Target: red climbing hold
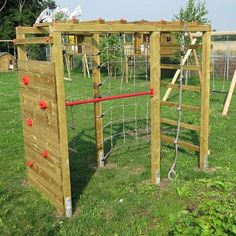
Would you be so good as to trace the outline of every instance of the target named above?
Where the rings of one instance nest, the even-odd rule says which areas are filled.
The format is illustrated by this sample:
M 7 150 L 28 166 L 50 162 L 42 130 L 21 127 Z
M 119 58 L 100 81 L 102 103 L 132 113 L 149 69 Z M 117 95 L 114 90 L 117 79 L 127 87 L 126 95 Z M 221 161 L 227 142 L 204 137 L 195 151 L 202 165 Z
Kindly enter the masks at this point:
M 154 95 L 154 89 L 152 88 L 150 88 L 150 96 L 153 97 Z
M 24 75 L 22 79 L 22 83 L 27 86 L 29 83 L 29 76 L 25 75 Z
M 31 119 L 27 119 L 26 123 L 27 123 L 28 126 L 32 126 L 33 124 L 33 120 Z
M 47 103 L 45 101 L 41 100 L 40 99 L 39 105 L 40 109 L 45 110 L 47 107 Z
M 28 161 L 26 164 L 27 167 L 32 168 L 34 164 L 34 162 L 32 161 Z
M 48 155 L 48 151 L 46 150 L 42 152 L 41 155 L 43 158 L 47 159 L 49 154 Z

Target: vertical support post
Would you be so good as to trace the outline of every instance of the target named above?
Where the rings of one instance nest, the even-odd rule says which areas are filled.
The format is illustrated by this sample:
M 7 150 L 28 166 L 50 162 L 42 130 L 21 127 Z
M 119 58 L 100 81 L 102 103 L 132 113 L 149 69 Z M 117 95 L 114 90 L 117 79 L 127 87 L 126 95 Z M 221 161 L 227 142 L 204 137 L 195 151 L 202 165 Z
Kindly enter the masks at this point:
M 27 60 L 26 50 L 25 49 L 25 45 L 17 45 L 17 47 L 18 59 L 25 60 Z M 16 29 L 16 38 L 19 39 L 23 39 L 25 38 L 25 34 L 22 34 L 18 33 L 18 26 Z
M 54 32 L 50 35 L 53 36 L 54 42 L 52 46 L 52 61 L 55 65 L 56 84 L 57 98 L 58 119 L 59 129 L 59 134 L 61 154 L 62 170 L 62 178 L 63 184 L 62 184 L 64 200 L 65 212 L 66 217 L 71 217 L 72 213 L 71 191 L 70 176 L 69 162 L 68 149 L 67 126 L 66 112 L 65 103 L 64 80 L 64 69 L 62 49 L 61 32 Z
M 151 182 L 154 184 L 159 184 L 160 182 L 160 149 L 161 143 L 160 136 L 161 138 L 160 127 L 160 79 L 161 75 L 160 64 L 160 32 L 154 32 L 151 34 L 150 41 L 150 73 L 151 87 L 153 90 L 154 94 L 151 99 Z
M 209 130 L 209 113 L 210 105 L 209 107 L 210 86 L 210 64 L 211 42 L 211 32 L 205 32 L 203 33 L 202 44 L 202 71 L 201 92 L 201 114 L 200 141 L 200 156 L 199 165 L 200 169 L 203 169 L 208 167 L 208 156 L 209 152 L 208 148 Z
M 102 106 L 101 102 L 98 102 L 94 104 L 95 125 L 96 144 L 97 156 L 97 167 L 101 167 L 104 166 L 104 147 L 103 132 L 102 111 Z M 99 45 L 99 34 L 93 34 L 92 39 L 92 44 L 93 64 L 93 73 L 94 93 L 94 98 L 96 98 L 100 97 L 100 87 L 99 87 L 101 82 L 100 73 L 100 66 Z

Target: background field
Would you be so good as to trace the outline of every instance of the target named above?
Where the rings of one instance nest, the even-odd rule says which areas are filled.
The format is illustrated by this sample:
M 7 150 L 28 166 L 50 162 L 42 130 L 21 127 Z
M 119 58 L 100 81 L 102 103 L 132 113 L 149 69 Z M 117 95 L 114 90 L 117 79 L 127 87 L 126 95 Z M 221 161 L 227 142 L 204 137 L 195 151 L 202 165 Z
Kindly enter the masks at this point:
M 197 154 L 183 150 L 181 150 L 177 167 L 178 175 L 175 181 L 169 182 L 166 178 L 168 170 L 173 161 L 174 149 L 169 145 L 162 145 L 162 185 L 158 187 L 149 184 L 150 172 L 150 153 L 148 140 L 142 140 L 136 145 L 127 145 L 113 152 L 106 167 L 98 170 L 94 170 L 95 151 L 94 128 L 92 105 L 85 106 L 77 112 L 78 132 L 75 140 L 79 148 L 78 153 L 70 153 L 70 161 L 74 208 L 74 216 L 70 219 L 60 218 L 56 216 L 54 208 L 34 190 L 28 187 L 26 180 L 18 89 L 17 73 L 0 73 L 0 91 L 1 99 L 0 122 L 1 126 L 0 133 L 0 235 L 168 235 L 212 235 L 216 232 L 220 235 L 236 235 L 235 201 L 236 189 L 235 173 L 236 169 L 236 147 L 235 143 L 236 137 L 236 98 L 234 97 L 227 117 L 222 117 L 221 113 L 225 96 L 224 94 L 212 94 L 210 122 L 211 126 L 210 143 L 209 170 L 201 173 L 197 167 Z M 91 81 L 82 78 L 81 74 L 73 74 L 74 78 L 79 81 L 79 89 L 82 97 L 89 97 L 92 92 L 86 88 L 91 85 Z M 175 114 L 163 109 L 163 114 L 170 117 Z M 191 103 L 197 103 L 197 96 L 191 96 Z M 197 232 L 188 231 L 191 227 Z M 70 138 L 70 145 L 75 141 Z M 75 89 L 68 84 L 67 88 Z M 191 116 L 186 117 L 191 121 Z

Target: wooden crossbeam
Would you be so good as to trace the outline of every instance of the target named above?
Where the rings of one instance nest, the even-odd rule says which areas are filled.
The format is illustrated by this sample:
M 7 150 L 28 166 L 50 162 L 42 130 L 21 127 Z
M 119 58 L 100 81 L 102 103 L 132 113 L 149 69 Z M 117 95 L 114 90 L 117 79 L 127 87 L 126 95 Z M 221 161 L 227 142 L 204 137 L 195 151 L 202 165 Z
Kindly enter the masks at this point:
M 16 39 L 15 41 L 15 44 L 18 45 L 25 45 L 40 44 L 52 44 L 53 42 L 53 38 L 51 37 L 37 37 L 35 38 Z
M 200 132 L 200 127 L 195 125 L 188 124 L 183 122 L 181 122 L 180 125 L 181 128 L 190 130 L 198 132 Z M 176 126 L 177 126 L 178 121 L 177 123 L 177 121 L 165 118 L 161 118 L 161 122 L 169 125 Z
M 175 70 L 179 70 L 181 66 L 176 64 L 161 64 L 161 69 Z M 183 68 L 183 70 L 194 71 L 201 71 L 201 66 L 193 65 L 184 65 Z
M 183 141 L 180 141 L 179 139 L 178 144 L 181 148 L 182 147 L 189 149 L 193 151 L 197 151 L 198 152 L 200 151 L 200 147 L 196 145 Z M 163 135 L 161 135 L 161 141 L 166 142 L 172 144 L 174 144 L 175 138 L 170 137 Z
M 183 85 L 182 86 L 182 90 L 196 92 L 200 92 L 201 90 L 200 86 Z M 170 88 L 175 89 L 179 89 L 179 85 L 177 84 L 173 84 L 169 83 L 168 86 Z
M 196 106 L 182 104 L 182 110 L 184 110 L 196 112 L 200 112 L 201 110 L 201 108 Z M 165 101 L 161 101 L 161 105 L 164 106 L 173 107 L 177 108 L 178 107 L 178 103 L 174 102 Z

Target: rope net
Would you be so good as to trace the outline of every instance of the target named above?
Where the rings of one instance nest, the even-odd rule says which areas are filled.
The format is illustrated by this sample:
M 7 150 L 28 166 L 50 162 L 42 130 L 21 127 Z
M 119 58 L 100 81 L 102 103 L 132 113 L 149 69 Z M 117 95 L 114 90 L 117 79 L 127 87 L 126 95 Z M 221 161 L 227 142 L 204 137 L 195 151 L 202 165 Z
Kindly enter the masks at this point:
M 108 34 L 100 38 L 100 56 L 101 62 L 100 66 L 101 78 L 101 82 L 99 86 L 101 97 L 134 93 L 146 91 L 150 91 L 150 82 L 148 52 L 148 47 L 145 47 L 145 54 L 136 54 L 137 50 L 132 43 L 134 35 L 112 34 Z M 132 97 L 125 99 L 110 100 L 102 102 L 102 117 L 95 117 L 95 119 L 102 119 L 103 123 L 102 130 L 95 130 L 96 134 L 103 133 L 104 155 L 104 160 L 110 155 L 113 150 L 119 149 L 119 151 L 126 150 L 120 147 L 131 148 L 140 144 L 140 143 L 149 145 L 150 137 L 150 96 L 144 96 L 140 97 Z M 81 152 L 83 148 L 80 144 L 78 137 L 86 139 L 91 141 L 92 132 L 88 132 L 90 137 L 86 137 L 86 131 L 82 131 L 88 122 L 92 127 L 93 113 L 93 105 L 80 106 L 68 107 L 68 133 L 70 142 L 69 149 L 74 152 Z M 94 85 L 92 79 L 81 79 L 77 86 L 75 81 L 66 83 L 67 89 L 66 101 L 71 101 L 91 99 Z M 88 68 L 91 74 L 94 67 L 93 63 L 93 54 L 87 54 L 88 58 Z M 86 90 L 81 90 L 81 86 L 87 86 Z M 83 138 L 78 133 L 85 136 Z

